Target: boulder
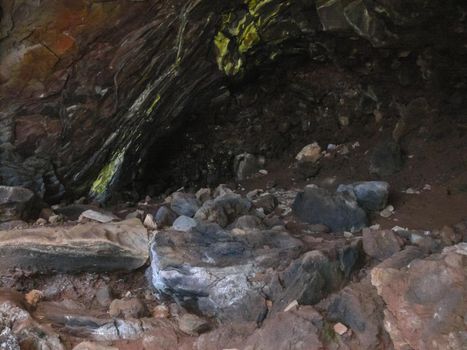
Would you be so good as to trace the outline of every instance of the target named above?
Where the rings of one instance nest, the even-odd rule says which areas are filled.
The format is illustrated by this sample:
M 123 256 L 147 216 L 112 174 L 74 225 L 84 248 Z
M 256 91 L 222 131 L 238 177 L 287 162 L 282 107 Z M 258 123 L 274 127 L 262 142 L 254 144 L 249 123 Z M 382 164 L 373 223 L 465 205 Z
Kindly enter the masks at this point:
M 34 320 L 27 310 L 23 296 L 18 293 L 4 289 L 0 291 L 0 344 L 3 349 L 8 350 L 31 349 L 47 349 L 66 350 L 60 339 L 59 335 L 49 326 L 41 325 Z
M 194 216 L 199 221 L 214 222 L 223 227 L 225 227 L 231 223 L 237 218 L 248 213 L 251 207 L 251 203 L 248 199 L 244 198 L 237 194 L 233 193 L 227 193 L 217 197 L 213 200 L 207 200 Z
M 184 215 L 189 217 L 193 217 L 200 207 L 200 203 L 194 194 L 180 192 L 176 192 L 172 194 L 171 206 L 170 204 L 172 210 L 179 215 Z
M 299 219 L 311 224 L 323 224 L 327 226 L 334 232 L 345 231 L 349 231 L 353 232 L 361 229 L 366 226 L 368 222 L 365 211 L 359 207 L 357 202 L 353 196 L 344 192 L 340 192 L 333 194 L 326 190 L 313 185 L 305 186 L 304 191 L 297 194 L 292 206 L 293 212 Z
M 272 282 L 267 287 L 263 289 L 265 293 L 273 303 L 272 312 L 278 312 L 284 310 L 291 301 L 295 301 L 301 305 L 314 305 L 330 293 L 340 288 L 348 278 L 351 272 L 358 266 L 358 262 L 361 255 L 360 242 L 356 241 L 348 245 L 340 246 L 337 242 L 326 251 L 315 250 L 307 252 L 299 258 L 291 262 L 289 266 L 278 275 L 280 282 L 273 278 Z
M 262 327 L 250 336 L 246 341 L 246 349 L 264 350 L 275 349 L 294 349 L 299 350 L 316 349 L 320 349 L 324 348 L 320 338 L 320 333 L 324 325 L 322 316 L 310 306 L 306 306 L 293 311 L 279 313 L 266 320 Z
M 157 234 L 151 248 L 151 276 L 153 286 L 158 290 L 173 297 L 185 306 L 197 309 L 206 316 L 215 316 L 221 320 L 246 320 L 255 321 L 265 313 L 266 306 L 262 290 L 266 282 L 259 280 L 255 282 L 255 277 L 269 268 L 285 267 L 290 260 L 298 255 L 302 248 L 301 242 L 293 238 L 285 232 L 271 231 L 255 231 L 239 236 L 223 230 L 216 224 L 200 225 L 190 232 L 162 231 Z
M 116 223 L 103 224 L 97 223 L 91 223 L 67 227 L 44 227 L 25 229 L 20 229 L 12 231 L 0 231 L 0 255 L 1 259 L 0 270 L 5 271 L 16 268 L 39 273 L 56 272 L 70 273 L 88 271 L 98 271 L 102 272 L 120 270 L 130 271 L 142 266 L 148 258 L 148 238 L 147 231 L 138 219 L 131 219 Z
M 35 197 L 33 192 L 28 189 L 20 187 L 0 186 L 0 223 L 13 220 L 24 220 L 29 219 L 34 210 L 34 201 Z
M 237 181 L 242 181 L 250 177 L 255 174 L 260 170 L 261 164 L 257 158 L 253 155 L 248 153 L 244 153 L 236 156 L 234 160 L 234 170 L 236 177 Z
M 365 182 L 359 182 L 348 185 L 341 185 L 337 188 L 337 192 L 346 192 L 350 193 L 354 195 L 359 205 L 360 206 L 367 211 L 381 211 L 386 207 L 389 193 L 389 183 L 382 181 L 367 181 Z
M 172 226 L 174 230 L 186 232 L 197 226 L 197 221 L 194 219 L 190 217 L 182 215 L 177 218 L 174 222 Z
M 402 240 L 398 238 L 396 234 L 391 230 L 377 230 L 363 229 L 363 248 L 366 254 L 373 258 L 377 259 L 382 261 L 390 257 L 401 250 L 402 246 Z
M 158 227 L 161 228 L 171 226 L 177 217 L 177 214 L 165 206 L 161 206 L 157 211 L 154 217 L 154 219 Z
M 384 141 L 375 146 L 370 156 L 370 161 L 369 170 L 370 174 L 373 174 L 381 177 L 385 177 L 393 174 L 397 172 L 401 169 L 403 164 L 401 150 L 399 144 L 393 141 Z
M 385 318 L 384 322 L 386 330 L 390 335 L 396 350 L 409 349 L 461 349 L 465 347 L 467 336 L 465 325 L 465 317 L 467 309 L 467 290 L 466 285 L 467 247 L 464 243 L 446 249 L 440 254 L 432 255 L 424 259 L 417 259 L 400 269 L 396 269 L 390 266 L 381 265 L 371 270 L 371 281 L 384 301 L 386 306 L 384 313 Z

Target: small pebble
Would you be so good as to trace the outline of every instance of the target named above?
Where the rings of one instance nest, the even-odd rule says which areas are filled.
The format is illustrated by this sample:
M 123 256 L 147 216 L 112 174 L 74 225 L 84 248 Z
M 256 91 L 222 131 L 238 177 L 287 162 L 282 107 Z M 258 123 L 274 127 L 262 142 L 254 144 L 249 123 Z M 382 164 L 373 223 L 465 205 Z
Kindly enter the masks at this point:
M 340 323 L 336 323 L 333 328 L 334 328 L 335 333 L 341 335 L 345 334 L 348 330 L 348 328 L 346 326 L 339 322 Z

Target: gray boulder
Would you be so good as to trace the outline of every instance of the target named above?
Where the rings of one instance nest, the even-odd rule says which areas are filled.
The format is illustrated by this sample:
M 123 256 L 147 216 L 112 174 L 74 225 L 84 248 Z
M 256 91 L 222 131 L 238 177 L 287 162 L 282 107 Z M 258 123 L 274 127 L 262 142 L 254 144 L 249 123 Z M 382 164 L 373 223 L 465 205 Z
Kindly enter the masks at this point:
M 0 222 L 4 222 L 14 220 L 24 220 L 29 218 L 34 210 L 34 204 L 35 198 L 34 193 L 30 190 L 22 187 L 0 186 Z
M 366 181 L 364 182 L 359 182 L 347 185 L 341 185 L 337 188 L 337 192 L 347 192 L 354 195 L 359 205 L 360 206 L 367 211 L 378 211 L 382 210 L 386 207 L 389 193 L 389 183 L 382 181 Z
M 354 196 L 344 192 L 340 192 L 333 194 L 326 190 L 313 185 L 306 186 L 303 192 L 298 193 L 292 206 L 293 213 L 301 220 L 311 224 L 323 224 L 329 227 L 333 232 L 346 231 L 357 231 L 366 226 L 368 222 L 366 214 L 364 210 L 360 208 Z
M 162 228 L 164 227 L 171 226 L 177 217 L 177 216 L 178 215 L 168 208 L 164 206 L 161 206 L 157 211 L 154 217 L 154 219 L 158 227 Z
M 193 217 L 194 215 L 200 207 L 200 203 L 194 194 L 188 193 L 178 192 L 172 193 L 171 208 L 172 210 L 179 215 L 184 215 L 189 217 Z
M 186 232 L 197 226 L 197 221 L 190 217 L 189 217 L 182 215 L 175 220 L 172 226 L 173 229 L 179 231 Z
M 218 225 L 211 224 L 200 226 L 190 232 L 162 231 L 157 234 L 151 248 L 151 277 L 153 286 L 162 293 L 169 294 L 185 306 L 197 309 L 206 316 L 215 316 L 222 320 L 246 320 L 255 321 L 266 313 L 266 305 L 262 290 L 266 282 L 260 280 L 254 281 L 254 277 L 270 268 L 286 267 L 287 262 L 299 255 L 302 248 L 302 243 L 284 232 L 268 231 L 255 231 L 245 235 L 238 236 L 222 230 Z
M 367 229 L 363 230 L 363 247 L 366 254 L 378 260 L 382 261 L 390 257 L 401 250 L 402 246 L 402 240 L 397 237 L 395 233 L 391 230 L 384 230 L 378 231 Z
M 206 201 L 200 209 L 196 213 L 194 218 L 199 221 L 212 222 L 218 223 L 220 226 L 225 227 L 233 222 L 237 217 L 248 214 L 251 207 L 251 203 L 248 199 L 244 198 L 237 194 L 233 193 L 227 193 L 212 200 Z
M 138 219 L 131 219 L 120 222 L 104 224 L 96 223 L 83 224 L 70 227 L 43 227 L 27 229 L 19 229 L 11 231 L 0 231 L 0 271 L 5 272 L 11 269 L 17 268 L 27 271 L 43 273 L 54 272 L 72 273 L 89 271 L 94 272 L 121 271 L 129 271 L 141 267 L 146 261 L 148 257 L 148 238 L 147 231 Z

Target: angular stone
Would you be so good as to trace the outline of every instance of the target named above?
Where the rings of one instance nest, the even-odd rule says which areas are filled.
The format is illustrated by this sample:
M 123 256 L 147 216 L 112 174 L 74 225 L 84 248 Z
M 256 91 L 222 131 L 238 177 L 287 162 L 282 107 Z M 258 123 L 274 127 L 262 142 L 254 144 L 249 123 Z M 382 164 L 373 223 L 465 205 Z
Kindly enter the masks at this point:
M 460 245 L 447 248 L 440 254 L 432 255 L 424 259 L 417 259 L 399 270 L 391 267 L 379 266 L 371 270 L 371 282 L 377 289 L 379 295 L 383 298 L 387 308 L 385 312 L 385 326 L 393 341 L 395 349 L 400 350 L 409 348 L 416 349 L 463 349 L 467 336 L 465 325 L 465 317 L 467 309 L 467 290 L 466 285 L 467 269 L 467 247 Z
M 246 235 L 238 236 L 222 230 L 216 225 L 211 224 L 204 227 L 199 226 L 190 232 L 162 231 L 157 234 L 151 249 L 151 264 L 152 282 L 155 288 L 164 293 L 169 294 L 186 306 L 194 307 L 207 316 L 215 316 L 222 320 L 250 320 L 255 321 L 264 314 L 266 307 L 262 291 L 265 282 L 252 282 L 257 274 L 271 267 L 286 266 L 287 262 L 298 255 L 302 248 L 302 243 L 284 232 L 270 231 L 252 231 Z
M 389 193 L 389 183 L 382 181 L 367 181 L 365 182 L 359 182 L 347 185 L 341 185 L 337 188 L 337 192 L 348 192 L 354 195 L 359 205 L 364 209 L 368 211 L 378 211 L 382 210 L 386 207 Z
M 209 325 L 207 321 L 193 314 L 185 314 L 179 318 L 178 324 L 180 329 L 180 330 L 188 334 L 198 334 L 206 331 L 209 329 Z
M 392 230 L 382 230 L 378 231 L 367 229 L 363 230 L 363 248 L 366 254 L 378 260 L 382 261 L 390 257 L 401 250 L 402 245 L 402 241 L 396 236 Z
M 306 306 L 296 310 L 292 310 L 288 312 L 279 313 L 266 320 L 262 327 L 247 339 L 245 349 L 265 350 L 274 349 L 295 349 L 299 350 L 312 349 L 322 349 L 323 347 L 319 335 L 323 326 L 322 316 L 310 306 Z
M 174 230 L 186 232 L 197 226 L 197 224 L 198 224 L 196 220 L 190 217 L 182 215 L 177 218 L 174 222 L 172 226 Z
M 219 196 L 213 200 L 207 200 L 194 216 L 199 221 L 212 222 L 216 223 L 223 227 L 225 227 L 234 221 L 238 217 L 247 214 L 251 207 L 251 203 L 248 199 L 244 198 L 237 194 L 233 193 L 226 193 L 226 194 Z
M 34 208 L 34 193 L 30 190 L 22 187 L 0 186 L 0 223 L 13 220 L 19 220 L 28 219 L 32 212 Z
M 349 231 L 353 232 L 359 230 L 367 225 L 367 216 L 363 209 L 360 208 L 354 197 L 344 193 L 340 193 L 332 194 L 326 190 L 313 186 L 306 186 L 303 192 L 298 193 L 292 206 L 293 213 L 300 219 L 311 224 L 323 224 L 327 226 L 334 232 L 345 231 Z
M 177 214 L 168 208 L 164 206 L 161 206 L 157 211 L 154 217 L 154 219 L 158 227 L 161 228 L 171 226 L 176 218 L 177 218 Z
M 127 319 L 130 318 L 141 318 L 147 314 L 147 310 L 145 306 L 140 299 L 136 298 L 132 298 L 130 299 L 116 299 L 111 302 L 109 309 L 109 316 L 118 318 L 118 317 Z
M 94 221 L 101 223 L 110 223 L 110 222 L 118 220 L 118 217 L 117 217 L 111 213 L 100 211 L 89 209 L 83 212 L 82 212 L 80 216 L 79 217 L 79 221 L 82 222 L 86 219 Z
M 270 193 L 266 193 L 261 195 L 257 198 L 252 201 L 253 205 L 257 208 L 261 208 L 263 209 L 265 214 L 269 214 L 272 213 L 277 206 L 278 205 L 278 201 L 276 197 L 272 194 Z
M 178 192 L 172 193 L 171 208 L 172 210 L 179 215 L 184 215 L 189 217 L 193 217 L 200 207 L 200 203 L 194 194 L 188 193 Z
M 138 219 L 131 219 L 116 223 L 103 224 L 91 223 L 67 227 L 46 227 L 9 231 L 0 231 L 0 271 L 6 271 L 15 267 L 29 271 L 45 273 L 50 272 L 63 272 L 67 273 L 89 271 L 110 271 L 121 270 L 130 271 L 143 265 L 148 257 L 148 238 L 147 231 Z
M 27 349 L 48 349 L 65 350 L 65 348 L 60 340 L 59 336 L 49 326 L 41 325 L 33 319 L 26 309 L 24 300 L 21 294 L 12 291 L 4 290 L 0 290 L 0 338 L 2 349 L 11 350 L 18 350 L 21 348 L 16 346 L 16 344 L 21 345 L 22 350 L 27 343 Z M 7 343 L 11 348 L 6 347 Z

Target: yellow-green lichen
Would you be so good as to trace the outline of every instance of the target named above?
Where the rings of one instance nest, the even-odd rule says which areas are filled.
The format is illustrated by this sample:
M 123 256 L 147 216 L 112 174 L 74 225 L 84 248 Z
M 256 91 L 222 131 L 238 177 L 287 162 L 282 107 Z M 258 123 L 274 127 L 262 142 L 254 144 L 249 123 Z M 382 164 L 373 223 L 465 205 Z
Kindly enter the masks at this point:
M 286 6 L 290 5 L 290 0 L 244 0 L 248 10 L 225 13 L 222 17 L 221 27 L 214 39 L 217 54 L 216 59 L 219 69 L 229 76 L 235 76 L 242 72 L 248 55 L 252 54 L 255 47 L 261 43 L 261 33 L 264 33 L 272 22 Z
M 246 26 L 242 33 L 242 34 L 239 39 L 239 45 L 238 49 L 240 53 L 245 53 L 256 45 L 260 40 L 258 32 L 256 27 L 254 23 L 251 23 L 247 26 Z
M 113 179 L 117 172 L 123 161 L 124 155 L 124 151 L 118 152 L 113 156 L 111 161 L 107 165 L 103 167 L 98 176 L 92 185 L 91 190 L 91 194 L 96 195 L 100 195 L 104 193 Z
M 155 99 L 154 100 L 151 105 L 146 112 L 146 115 L 150 115 L 154 110 L 158 104 L 161 99 L 161 95 L 159 94 L 157 94 Z

